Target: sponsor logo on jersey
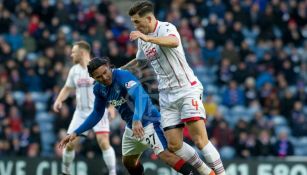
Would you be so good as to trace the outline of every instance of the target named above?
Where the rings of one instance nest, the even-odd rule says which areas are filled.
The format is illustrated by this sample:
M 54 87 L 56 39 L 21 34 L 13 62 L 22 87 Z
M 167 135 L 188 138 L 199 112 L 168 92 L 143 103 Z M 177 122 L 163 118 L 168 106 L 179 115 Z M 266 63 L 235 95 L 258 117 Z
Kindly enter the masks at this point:
M 93 80 L 92 80 L 89 78 L 79 78 L 77 81 L 77 86 L 80 87 L 89 87 L 93 85 Z
M 153 59 L 157 56 L 157 52 L 156 48 L 153 47 L 153 48 L 146 49 L 145 52 L 146 57 L 151 60 L 152 59 Z
M 137 84 L 135 81 L 132 80 L 130 81 L 126 83 L 125 82 L 125 87 L 128 89 L 132 87 Z
M 108 102 L 115 107 L 120 106 L 128 101 L 123 97 L 122 97 L 118 100 L 112 100 Z

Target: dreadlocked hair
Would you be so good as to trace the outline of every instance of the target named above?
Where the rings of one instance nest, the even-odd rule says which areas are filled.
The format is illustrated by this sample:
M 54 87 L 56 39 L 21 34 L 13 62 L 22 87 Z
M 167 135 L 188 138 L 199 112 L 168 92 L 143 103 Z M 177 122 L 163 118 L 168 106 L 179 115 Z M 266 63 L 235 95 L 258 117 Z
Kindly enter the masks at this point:
M 110 59 L 108 57 L 104 57 L 100 58 L 98 57 L 96 57 L 92 59 L 91 60 L 87 66 L 88 71 L 90 76 L 92 77 L 93 76 L 93 72 L 98 68 L 103 65 L 107 65 L 110 66 Z

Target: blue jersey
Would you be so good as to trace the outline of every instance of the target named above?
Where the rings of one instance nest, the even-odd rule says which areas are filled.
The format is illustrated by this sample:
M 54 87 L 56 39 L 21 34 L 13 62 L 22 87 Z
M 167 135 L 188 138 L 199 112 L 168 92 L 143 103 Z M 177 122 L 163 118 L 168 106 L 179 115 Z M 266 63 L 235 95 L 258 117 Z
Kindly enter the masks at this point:
M 132 126 L 132 122 L 137 120 L 141 121 L 144 127 L 153 122 L 155 126 L 160 124 L 160 114 L 156 108 L 152 103 L 150 98 L 143 88 L 141 84 L 135 76 L 129 72 L 125 70 L 113 69 L 112 74 L 112 85 L 106 86 L 97 82 L 95 83 L 94 88 L 95 101 L 93 110 L 86 120 L 75 132 L 78 135 L 91 128 L 100 121 L 105 111 L 105 107 L 109 104 L 114 106 L 118 111 L 121 115 L 122 119 L 126 121 L 127 125 L 131 130 Z

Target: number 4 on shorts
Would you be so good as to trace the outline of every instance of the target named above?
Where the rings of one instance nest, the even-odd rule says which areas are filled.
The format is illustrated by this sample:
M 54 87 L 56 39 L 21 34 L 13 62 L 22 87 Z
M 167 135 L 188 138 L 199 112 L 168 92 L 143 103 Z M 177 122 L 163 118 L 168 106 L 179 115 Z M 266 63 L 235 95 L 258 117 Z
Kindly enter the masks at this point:
M 197 111 L 198 109 L 198 102 L 196 100 L 192 99 L 192 104 L 196 109 Z

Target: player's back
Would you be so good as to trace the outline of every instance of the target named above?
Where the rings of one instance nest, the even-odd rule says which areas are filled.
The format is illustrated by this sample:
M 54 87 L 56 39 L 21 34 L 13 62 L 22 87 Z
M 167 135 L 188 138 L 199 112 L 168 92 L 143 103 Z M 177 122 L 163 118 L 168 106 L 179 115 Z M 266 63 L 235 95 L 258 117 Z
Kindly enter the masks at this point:
M 83 68 L 80 64 L 76 64 L 70 69 L 69 74 L 66 82 L 66 86 L 71 87 L 76 89 L 76 104 L 77 104 L 76 108 L 79 110 L 92 110 L 93 106 L 94 98 L 93 89 L 93 85 L 94 79 L 91 78 L 88 73 L 87 68 Z

